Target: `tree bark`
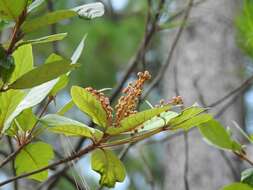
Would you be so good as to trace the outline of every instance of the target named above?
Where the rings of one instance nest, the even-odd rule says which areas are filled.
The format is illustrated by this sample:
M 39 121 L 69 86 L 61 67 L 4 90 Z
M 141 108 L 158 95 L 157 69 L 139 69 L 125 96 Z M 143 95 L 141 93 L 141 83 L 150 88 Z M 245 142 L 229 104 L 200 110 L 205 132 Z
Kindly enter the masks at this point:
M 178 89 L 180 94 L 183 98 L 186 106 L 190 106 L 196 102 L 201 103 L 199 99 L 201 93 L 203 97 L 204 101 L 207 105 L 214 102 L 239 85 L 242 81 L 241 73 L 243 58 L 235 42 L 235 34 L 233 22 L 234 17 L 238 12 L 240 8 L 240 0 L 207 0 L 206 2 L 192 10 L 187 27 L 179 42 L 170 67 L 165 73 L 163 90 L 166 97 L 170 97 L 175 95 L 175 89 Z M 206 144 L 201 138 L 198 131 L 194 130 L 188 134 L 189 156 L 189 170 L 187 178 L 189 183 L 189 189 L 194 190 L 217 190 L 226 184 L 236 180 L 240 172 L 240 162 L 230 154 L 222 155 L 220 151 Z M 164 162 L 166 167 L 165 190 L 183 190 L 187 189 L 184 184 L 185 162 L 185 150 L 184 135 L 168 142 L 167 151 Z M 238 98 L 222 116 L 220 119 L 224 126 L 232 125 L 232 120 L 236 121 L 239 125 L 243 126 L 243 109 L 242 98 Z M 233 169 L 237 170 L 237 174 L 233 173 L 225 158 L 232 160 Z M 167 42 L 171 42 L 176 32 L 169 33 Z M 177 1 L 177 6 L 181 6 L 187 3 L 184 1 Z M 222 107 L 221 105 L 210 111 L 214 113 Z M 178 79 L 178 85 L 176 85 L 175 79 Z M 193 83 L 197 84 L 198 89 Z

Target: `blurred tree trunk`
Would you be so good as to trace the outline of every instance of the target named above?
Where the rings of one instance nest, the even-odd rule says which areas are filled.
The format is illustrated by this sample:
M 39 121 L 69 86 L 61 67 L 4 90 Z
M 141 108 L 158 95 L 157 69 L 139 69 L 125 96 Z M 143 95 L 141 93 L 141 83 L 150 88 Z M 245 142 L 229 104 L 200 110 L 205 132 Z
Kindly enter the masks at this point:
M 192 9 L 190 17 L 190 24 L 184 32 L 179 42 L 173 59 L 164 79 L 164 92 L 167 98 L 175 95 L 175 71 L 173 67 L 176 67 L 177 72 L 178 84 L 177 88 L 185 103 L 188 106 L 196 102 L 201 103 L 199 99 L 199 93 L 201 93 L 207 105 L 219 99 L 236 87 L 242 82 L 241 76 L 242 58 L 240 51 L 237 47 L 235 42 L 233 21 L 234 17 L 238 12 L 240 7 L 240 0 L 207 0 L 206 2 Z M 237 177 L 235 173 L 233 173 L 219 150 L 209 146 L 202 140 L 197 130 L 188 133 L 189 157 L 189 169 L 188 176 L 189 186 L 191 190 L 217 190 L 224 185 L 229 183 Z M 166 168 L 165 187 L 166 190 L 185 190 L 184 177 L 185 151 L 184 135 L 169 141 L 166 148 L 167 152 L 164 162 Z M 222 116 L 220 119 L 225 126 L 232 125 L 232 120 L 237 121 L 242 127 L 243 123 L 242 98 L 239 98 Z M 230 154 L 226 154 L 233 164 L 233 168 L 237 170 L 237 175 L 240 173 L 240 162 Z M 171 42 L 175 36 L 175 32 L 169 33 L 167 42 Z M 177 6 L 185 6 L 186 1 L 177 1 Z M 214 113 L 222 107 L 218 106 L 211 111 Z M 194 82 L 198 84 L 198 91 Z

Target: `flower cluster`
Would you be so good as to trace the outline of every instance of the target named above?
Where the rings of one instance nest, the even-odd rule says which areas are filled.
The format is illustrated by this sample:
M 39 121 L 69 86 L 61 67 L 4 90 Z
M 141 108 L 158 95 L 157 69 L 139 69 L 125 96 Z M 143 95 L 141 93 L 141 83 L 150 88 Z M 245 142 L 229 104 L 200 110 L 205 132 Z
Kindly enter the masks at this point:
M 118 127 L 121 121 L 125 118 L 133 114 L 137 113 L 137 107 L 139 100 L 140 97 L 142 93 L 144 84 L 147 80 L 151 79 L 151 74 L 147 71 L 143 72 L 140 72 L 137 74 L 138 78 L 137 80 L 131 83 L 129 83 L 127 87 L 123 89 L 122 93 L 124 94 L 119 98 L 119 99 L 117 104 L 114 110 L 111 106 L 110 103 L 109 98 L 104 95 L 105 94 L 101 92 L 90 87 L 84 88 L 93 95 L 101 104 L 107 115 L 107 121 L 110 127 L 111 126 Z M 182 104 L 183 102 L 182 97 L 180 96 L 175 96 L 177 97 L 173 97 L 171 101 L 165 103 L 164 99 L 160 101 L 160 105 L 155 106 L 160 107 L 169 104 L 177 105 L 178 104 Z
M 109 98 L 104 95 L 105 94 L 96 90 L 91 87 L 88 87 L 84 89 L 88 90 L 87 91 L 94 95 L 97 99 L 97 100 L 101 102 L 102 106 L 105 111 L 107 115 L 107 121 L 109 125 L 112 125 L 113 117 L 113 109 L 110 105 L 110 103 Z
M 126 117 L 137 112 L 136 109 L 138 102 L 140 96 L 141 96 L 143 88 L 144 83 L 151 78 L 151 76 L 148 71 L 144 71 L 146 72 L 140 72 L 136 75 L 138 75 L 138 79 L 133 83 L 129 83 L 127 87 L 124 89 L 123 90 L 123 94 L 124 92 L 125 96 L 121 96 L 118 101 L 118 103 L 115 107 L 116 111 L 115 116 L 114 126 L 118 126 L 119 122 Z

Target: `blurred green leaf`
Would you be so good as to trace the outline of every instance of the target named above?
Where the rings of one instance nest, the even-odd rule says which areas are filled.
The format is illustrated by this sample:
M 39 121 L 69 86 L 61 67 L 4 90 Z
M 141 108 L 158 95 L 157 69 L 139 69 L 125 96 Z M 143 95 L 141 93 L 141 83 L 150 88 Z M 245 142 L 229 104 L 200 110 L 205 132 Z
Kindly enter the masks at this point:
M 43 142 L 37 142 L 28 145 L 22 149 L 20 153 L 16 156 L 15 161 L 15 166 L 17 175 L 19 175 L 33 171 L 39 169 L 48 165 L 50 160 L 54 158 L 54 154 L 51 145 L 47 144 Z M 34 179 L 40 181 L 47 179 L 48 175 L 48 171 L 46 170 L 44 171 L 30 176 L 27 178 Z
M 25 21 L 23 25 L 22 24 L 22 29 L 24 33 L 29 33 L 34 31 L 52 24 L 54 24 L 62 20 L 64 20 L 72 17 L 77 15 L 75 11 L 71 10 L 59 10 L 54 12 L 48 13 L 40 17 L 32 19 L 32 20 Z
M 0 18 L 8 20 L 17 20 L 17 19 L 24 9 L 25 8 L 27 4 L 27 0 L 0 0 Z
M 60 134 L 63 134 L 67 136 L 72 136 L 94 138 L 92 137 L 96 134 L 94 133 L 101 133 L 101 132 L 84 124 L 74 120 L 55 114 L 49 114 L 40 119 L 40 121 L 48 126 L 50 126 L 50 128 L 48 128 L 49 131 Z
M 28 13 L 40 6 L 45 0 L 34 0 L 29 6 L 27 11 Z
M 100 182 L 102 186 L 110 187 L 111 188 L 115 186 L 116 182 L 123 182 L 125 178 L 126 174 L 126 172 L 123 164 L 122 163 L 114 153 L 110 150 L 106 150 L 96 149 L 96 150 L 92 152 L 91 161 L 91 165 L 93 170 L 97 172 L 101 175 Z
M 240 144 L 233 140 L 229 134 L 221 124 L 217 121 L 213 119 L 214 120 L 209 120 L 209 121 L 199 126 L 199 130 L 201 134 L 204 138 L 207 143 L 218 148 L 233 151 L 241 151 L 242 148 Z
M 92 121 L 102 127 L 106 127 L 108 126 L 107 121 L 107 116 L 106 112 L 103 107 L 100 101 L 92 94 L 85 89 L 77 86 L 73 86 L 71 89 L 71 94 L 73 101 L 78 108 L 85 113 L 91 117 Z
M 248 184 L 238 183 L 234 183 L 229 185 L 228 185 L 222 188 L 221 190 L 253 190 L 253 188 L 247 185 Z
M 237 39 L 238 43 L 241 47 L 243 51 L 251 57 L 253 57 L 253 1 L 251 0 L 244 0 L 243 2 L 243 6 L 241 14 L 239 14 L 236 18 L 235 23 L 237 30 Z
M 140 125 L 158 115 L 162 113 L 171 109 L 171 105 L 167 105 L 159 108 L 155 108 L 143 111 L 129 116 L 125 118 L 120 122 L 120 126 L 118 127 L 111 127 L 106 130 L 106 134 L 107 133 L 111 135 L 116 135 L 124 132 L 128 132 L 140 127 Z
M 10 89 L 25 89 L 34 87 L 54 79 L 76 67 L 76 65 L 70 64 L 70 61 L 63 59 L 60 61 L 55 61 L 45 64 L 42 65 L 26 73 L 19 78 L 11 84 L 9 86 Z
M 51 42 L 63 40 L 67 35 L 67 33 L 57 33 L 59 34 L 48 35 L 50 36 L 45 36 L 40 38 L 29 40 L 23 41 L 19 43 L 18 42 L 18 47 L 22 46 L 26 44 L 31 44 L 35 45 L 36 44 L 49 43 Z
M 253 187 L 253 168 L 251 168 L 244 170 L 241 174 L 241 182 L 245 183 L 252 187 Z
M 22 112 L 16 119 L 16 120 L 18 124 L 24 132 L 25 131 L 30 131 L 34 126 L 37 120 L 37 119 L 32 110 L 32 108 L 29 108 L 23 111 Z M 15 122 L 14 123 L 15 125 Z

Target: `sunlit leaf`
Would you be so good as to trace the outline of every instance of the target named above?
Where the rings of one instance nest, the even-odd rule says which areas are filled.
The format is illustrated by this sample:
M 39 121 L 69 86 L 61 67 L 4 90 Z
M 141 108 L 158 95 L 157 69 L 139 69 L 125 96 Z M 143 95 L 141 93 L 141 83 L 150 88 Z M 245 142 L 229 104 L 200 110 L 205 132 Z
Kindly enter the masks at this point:
M 21 47 L 14 51 L 13 55 L 15 62 L 15 67 L 14 71 L 11 76 L 9 83 L 11 83 L 13 82 L 23 75 L 29 71 L 33 69 L 33 59 L 32 46 L 29 44 L 28 44 Z
M 100 101 L 98 101 L 96 97 L 85 89 L 77 86 L 73 86 L 71 89 L 71 94 L 73 101 L 78 108 L 85 113 L 90 116 L 94 123 L 95 123 L 102 127 L 106 127 L 108 125 L 107 122 L 107 115 Z
M 12 113 L 18 105 L 22 99 L 23 99 L 25 94 L 23 92 L 16 90 L 8 90 L 10 91 L 0 93 L 0 131 L 3 127 L 4 123 L 6 120 Z
M 70 101 L 61 108 L 57 113 L 57 114 L 62 116 L 71 109 L 72 109 L 75 104 L 74 103 L 71 99 Z
M 40 121 L 51 128 L 48 128 L 48 130 L 55 133 L 63 134 L 67 136 L 81 136 L 91 138 L 93 137 L 95 133 L 100 133 L 98 130 L 91 128 L 88 126 L 82 123 L 65 117 L 55 114 L 51 114 L 44 116 Z
M 98 149 L 93 152 L 92 151 L 91 161 L 91 165 L 93 170 L 99 173 L 100 173 L 101 177 L 100 180 L 100 184 L 107 187 L 111 187 L 111 188 L 115 186 L 116 182 L 123 182 L 125 178 L 126 174 L 126 172 L 123 164 L 111 150 L 104 150 Z
M 43 142 L 38 142 L 27 145 L 25 148 L 24 147 L 21 151 L 16 157 L 15 160 L 15 166 L 17 175 L 22 175 L 20 174 L 26 173 L 39 169 L 48 165 L 50 160 L 54 158 L 54 154 L 51 145 L 47 144 Z M 45 171 L 29 176 L 28 178 L 34 179 L 40 181 L 46 180 L 48 176 L 48 172 L 46 169 Z
M 155 108 L 147 110 L 131 115 L 128 117 L 127 117 L 120 122 L 120 126 L 118 127 L 109 127 L 106 132 L 107 133 L 111 135 L 114 135 L 119 134 L 125 132 L 131 131 L 139 127 L 140 127 L 140 125 L 158 115 L 162 113 L 171 109 L 171 105 L 167 105 L 159 108 Z

